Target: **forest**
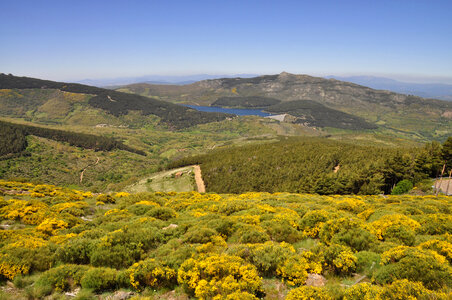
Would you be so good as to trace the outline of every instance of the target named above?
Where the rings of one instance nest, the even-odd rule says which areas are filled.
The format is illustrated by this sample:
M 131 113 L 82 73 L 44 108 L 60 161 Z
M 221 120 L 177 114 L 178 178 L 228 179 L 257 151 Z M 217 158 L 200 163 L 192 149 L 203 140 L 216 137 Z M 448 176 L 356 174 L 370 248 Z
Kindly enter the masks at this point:
M 229 114 L 201 112 L 182 106 L 138 95 L 125 93 L 86 85 L 71 83 L 57 82 L 25 77 L 19 77 L 11 75 L 0 74 L 0 89 L 56 89 L 67 92 L 78 93 L 93 95 L 88 102 L 92 107 L 102 109 L 113 115 L 118 116 L 127 114 L 131 110 L 141 111 L 142 115 L 154 115 L 159 116 L 162 122 L 175 129 L 180 129 L 200 124 L 224 120 L 225 118 L 234 116 Z
M 191 297 L 207 299 L 450 299 L 452 283 L 452 223 L 451 198 L 444 196 L 377 195 L 373 196 L 327 196 L 288 193 L 202 194 L 195 192 L 93 194 L 50 185 L 36 185 L 25 182 L 0 181 L 0 274 L 0 299 L 60 299 L 71 292 L 75 299 L 97 299 L 114 295 L 120 289 L 139 299 L 187 299 Z M 312 286 L 313 278 L 322 279 L 317 286 Z
M 448 162 L 447 170 L 450 170 L 452 141 L 451 137 L 442 145 L 437 142 L 429 143 L 422 147 L 400 148 L 355 145 L 323 138 L 309 138 L 283 137 L 279 142 L 250 145 L 232 148 L 216 149 L 206 154 L 188 157 L 170 163 L 170 168 L 196 164 L 201 164 L 203 177 L 207 191 L 221 193 L 266 192 L 288 192 L 330 194 L 371 194 L 390 193 L 393 188 L 399 181 L 408 180 L 415 184 L 429 178 L 438 176 L 444 164 Z
M 356 130 L 366 130 L 379 128 L 374 124 L 369 123 L 359 117 L 327 107 L 317 102 L 309 100 L 297 100 L 295 101 L 288 101 L 265 108 L 266 111 L 277 113 L 288 113 L 296 117 L 297 117 L 296 123 L 308 124 L 308 126 L 323 127 L 327 127 Z
M 80 133 L 27 125 L 0 121 L 0 156 L 18 153 L 24 151 L 27 145 L 26 136 L 32 135 L 70 144 L 70 145 L 98 151 L 109 151 L 115 149 L 123 150 L 142 155 L 147 155 L 143 151 L 130 147 L 115 139 L 102 136 Z
M 250 96 L 248 97 L 221 97 L 211 104 L 213 106 L 235 107 L 254 108 L 262 108 L 270 106 L 275 105 L 281 102 L 280 100 L 272 98 L 256 96 Z

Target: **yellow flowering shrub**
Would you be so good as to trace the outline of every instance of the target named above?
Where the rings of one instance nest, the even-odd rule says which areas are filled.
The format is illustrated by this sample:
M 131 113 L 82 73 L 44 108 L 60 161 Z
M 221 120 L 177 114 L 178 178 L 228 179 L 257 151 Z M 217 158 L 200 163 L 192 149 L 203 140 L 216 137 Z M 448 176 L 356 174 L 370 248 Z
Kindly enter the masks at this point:
M 397 246 L 385 252 L 381 255 L 381 263 L 383 266 L 377 272 L 375 276 L 377 281 L 381 283 L 389 283 L 397 279 L 407 279 L 411 281 L 415 281 L 422 282 L 427 288 L 436 289 L 452 285 L 452 268 L 445 257 L 432 250 L 417 248 L 419 247 Z
M 328 220 L 329 216 L 328 212 L 324 210 L 315 210 L 307 212 L 302 218 L 301 218 L 299 226 L 302 231 L 303 231 L 303 235 L 306 237 L 317 238 L 322 227 L 324 223 Z
M 380 291 L 380 288 L 376 286 L 369 283 L 360 283 L 346 288 L 344 292 L 343 300 L 375 300 Z
M 162 287 L 168 287 L 176 283 L 177 275 L 176 271 L 168 267 L 161 264 L 154 259 L 147 259 L 134 264 L 128 269 L 129 276 L 131 285 L 139 291 L 143 289 L 148 286 L 153 288 Z
M 333 300 L 334 298 L 329 295 L 325 290 L 319 287 L 306 286 L 302 286 L 291 290 L 285 299 L 288 300 L 309 300 L 313 299 L 318 300 Z
M 261 293 L 261 279 L 258 275 L 256 268 L 252 265 L 247 263 L 239 257 L 235 256 L 213 254 L 209 256 L 189 259 L 184 262 L 179 269 L 178 274 L 178 282 L 186 287 L 186 289 L 200 299 L 211 299 L 217 296 L 225 297 L 230 294 L 238 292 L 247 292 L 255 295 Z
M 49 218 L 51 219 L 46 219 L 36 227 L 36 230 L 48 235 L 55 235 L 58 230 L 64 229 L 68 227 L 69 225 L 65 221 L 54 218 Z
M 2 275 L 7 278 L 11 280 L 16 276 L 20 274 L 28 274 L 30 267 L 29 265 L 21 263 L 12 257 L 7 254 L 1 254 L 0 252 L 0 275 Z
M 406 279 L 400 280 L 394 282 L 390 285 L 384 287 L 380 293 L 378 293 L 375 299 L 377 300 L 396 299 L 434 299 L 450 299 L 452 293 L 447 294 L 443 292 L 437 292 L 426 289 L 422 283 L 418 282 L 413 282 Z
M 327 248 L 324 253 L 325 264 L 330 268 L 337 274 L 349 274 L 355 271 L 356 269 L 357 258 L 350 249 L 350 248 L 345 246 L 336 244 L 333 244 Z
M 372 233 L 376 235 L 379 240 L 384 240 L 387 232 L 390 227 L 403 226 L 410 229 L 414 231 L 421 226 L 418 222 L 404 215 L 398 214 L 391 215 L 386 215 L 375 221 L 370 224 L 369 228 Z
M 305 258 L 298 256 L 293 256 L 286 260 L 282 265 L 277 268 L 277 274 L 283 278 L 283 281 L 292 286 L 297 286 L 302 285 L 305 283 L 308 276 L 308 271 L 310 267 L 309 264 Z
M 421 249 L 427 249 L 432 250 L 445 257 L 449 262 L 450 263 L 452 263 L 452 244 L 448 242 L 444 241 L 436 240 L 430 240 L 419 245 L 417 246 Z

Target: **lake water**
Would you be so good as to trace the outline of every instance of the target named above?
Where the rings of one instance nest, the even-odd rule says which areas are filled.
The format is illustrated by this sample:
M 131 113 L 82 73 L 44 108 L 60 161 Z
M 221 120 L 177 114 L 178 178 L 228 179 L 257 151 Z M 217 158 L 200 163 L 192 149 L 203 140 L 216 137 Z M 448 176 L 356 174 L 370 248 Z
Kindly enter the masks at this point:
M 185 105 L 183 106 L 189 107 L 195 109 L 199 111 L 210 112 L 216 112 L 234 114 L 239 116 L 254 115 L 264 117 L 271 116 L 272 114 L 261 111 L 263 110 L 255 109 L 245 109 L 227 108 L 212 106 L 203 106 L 189 105 Z

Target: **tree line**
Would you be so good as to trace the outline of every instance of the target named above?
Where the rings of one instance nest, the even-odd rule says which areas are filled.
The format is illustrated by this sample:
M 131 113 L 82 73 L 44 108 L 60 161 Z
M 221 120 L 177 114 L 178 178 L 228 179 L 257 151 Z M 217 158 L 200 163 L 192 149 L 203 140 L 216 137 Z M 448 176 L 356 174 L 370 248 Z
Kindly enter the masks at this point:
M 118 149 L 123 150 L 141 155 L 147 155 L 143 151 L 130 147 L 112 138 L 101 136 L 47 128 L 33 126 L 0 121 L 0 156 L 23 152 L 27 146 L 26 136 L 32 135 L 49 139 L 61 142 L 66 142 L 73 146 L 96 150 L 97 151 L 110 151 L 114 149 Z

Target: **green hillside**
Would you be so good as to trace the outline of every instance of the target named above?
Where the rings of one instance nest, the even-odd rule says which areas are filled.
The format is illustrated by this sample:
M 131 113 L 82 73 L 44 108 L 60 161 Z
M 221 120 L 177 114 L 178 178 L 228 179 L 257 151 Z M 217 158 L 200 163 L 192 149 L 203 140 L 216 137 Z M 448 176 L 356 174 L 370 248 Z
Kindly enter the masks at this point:
M 101 110 L 116 117 L 128 115 L 130 111 L 139 111 L 143 116 L 153 115 L 159 117 L 162 123 L 174 128 L 179 129 L 195 125 L 223 120 L 229 115 L 224 114 L 200 112 L 189 108 L 137 95 L 129 94 L 80 84 L 57 82 L 32 78 L 0 74 L 0 115 L 7 116 L 28 117 L 32 115 L 39 118 L 39 114 L 43 114 L 55 122 L 59 121 L 70 113 L 87 106 Z
M 182 103 L 198 105 L 219 105 L 241 107 L 246 107 L 248 99 L 253 99 L 252 106 L 259 106 L 259 99 L 271 98 L 283 102 L 306 100 L 317 103 L 321 113 L 326 107 L 349 115 L 341 115 L 336 113 L 328 117 L 335 127 L 342 122 L 343 117 L 352 118 L 361 118 L 373 127 L 378 126 L 378 131 L 389 135 L 423 141 L 439 140 L 444 141 L 449 136 L 452 129 L 452 102 L 394 93 L 389 91 L 377 90 L 347 82 L 304 75 L 296 75 L 283 72 L 277 75 L 266 75 L 253 78 L 229 78 L 206 80 L 187 85 L 178 86 L 172 85 L 134 84 L 122 87 L 118 90 L 176 103 Z M 325 130 L 332 132 L 327 124 L 317 122 L 317 126 L 326 127 Z M 301 112 L 296 109 L 287 112 L 295 114 Z M 260 106 L 267 108 L 265 100 Z M 308 112 L 308 118 L 314 114 Z M 353 126 L 353 130 L 358 129 Z
M 188 157 L 173 163 L 170 167 L 176 167 L 195 164 L 201 165 L 204 180 L 208 191 L 220 193 L 267 192 L 292 192 L 330 194 L 369 194 L 390 193 L 395 184 L 404 179 L 416 183 L 428 178 L 436 176 L 447 159 L 442 153 L 441 145 L 437 143 L 428 144 L 422 148 L 400 148 L 356 145 L 322 138 L 283 138 L 278 142 L 215 150 L 200 156 Z

